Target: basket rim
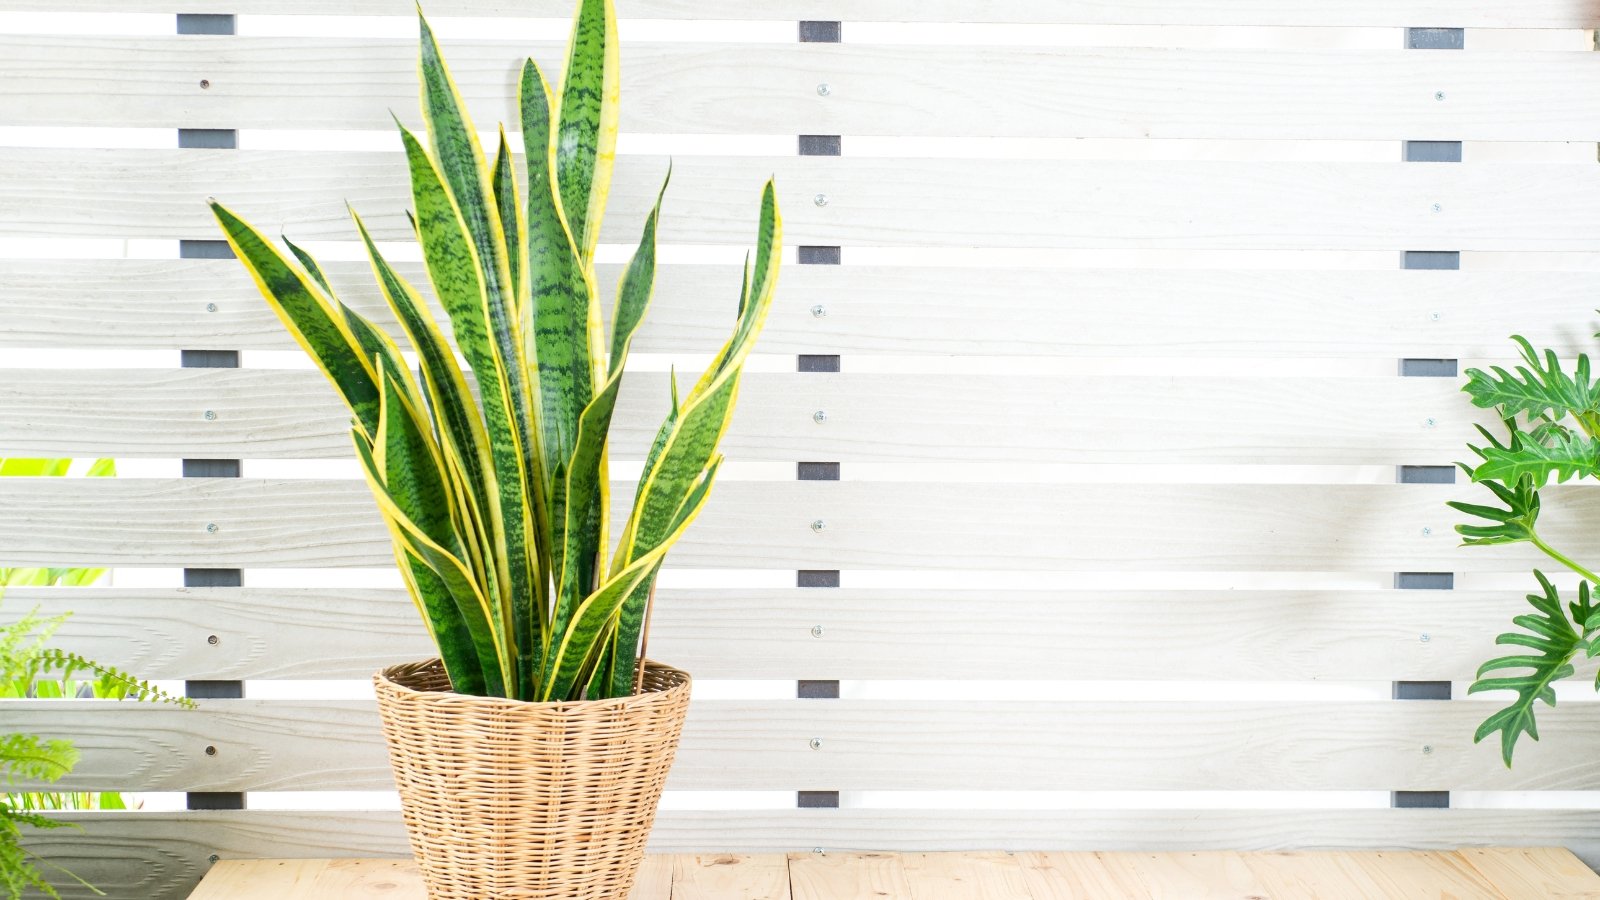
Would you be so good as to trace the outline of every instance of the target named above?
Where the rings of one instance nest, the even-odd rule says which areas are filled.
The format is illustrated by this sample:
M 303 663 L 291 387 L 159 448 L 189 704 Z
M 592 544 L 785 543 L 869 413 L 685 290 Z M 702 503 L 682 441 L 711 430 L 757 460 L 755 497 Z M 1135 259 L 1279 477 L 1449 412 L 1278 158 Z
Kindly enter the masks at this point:
M 417 669 L 431 665 L 442 665 L 442 660 L 435 657 L 412 662 L 399 663 L 381 668 L 372 677 L 375 688 L 419 700 L 444 704 L 473 704 L 525 710 L 539 710 L 559 713 L 597 710 L 656 702 L 670 702 L 676 700 L 678 694 L 690 691 L 693 677 L 685 670 L 651 659 L 643 660 L 647 670 L 678 676 L 676 683 L 662 690 L 646 691 L 622 697 L 591 700 L 531 701 L 500 697 L 463 694 L 452 691 L 426 690 L 412 687 L 392 677 L 401 669 Z

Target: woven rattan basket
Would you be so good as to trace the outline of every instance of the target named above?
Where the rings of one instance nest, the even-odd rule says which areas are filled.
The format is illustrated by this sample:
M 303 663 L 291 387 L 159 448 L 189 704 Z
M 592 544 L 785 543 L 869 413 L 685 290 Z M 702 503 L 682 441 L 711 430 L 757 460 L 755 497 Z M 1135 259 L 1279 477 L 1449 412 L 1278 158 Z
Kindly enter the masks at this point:
M 690 677 L 680 670 L 647 662 L 642 693 L 628 698 L 564 703 L 534 703 L 454 694 L 438 660 L 389 667 L 374 676 L 379 709 L 411 844 L 432 900 L 493 900 L 497 898 L 547 898 L 551 900 L 627 900 L 649 836 L 662 788 L 672 763 L 690 699 Z

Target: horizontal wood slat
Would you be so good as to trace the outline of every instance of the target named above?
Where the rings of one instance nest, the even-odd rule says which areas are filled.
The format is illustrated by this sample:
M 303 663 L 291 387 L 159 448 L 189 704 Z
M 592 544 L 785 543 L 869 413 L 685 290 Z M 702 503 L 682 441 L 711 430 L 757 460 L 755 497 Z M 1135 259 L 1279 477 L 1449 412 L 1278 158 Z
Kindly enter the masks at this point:
M 1591 703 L 1540 711 L 1542 742 L 1519 748 L 1519 766 L 1507 770 L 1495 742 L 1473 745 L 1473 729 L 1498 706 L 1484 702 L 1115 702 L 840 700 L 823 703 L 801 700 L 699 700 L 692 708 L 668 785 L 679 790 L 1314 790 L 1593 790 L 1600 786 L 1600 762 L 1589 749 L 1600 731 Z M 233 791 L 392 789 L 392 774 L 372 701 L 210 700 L 197 711 L 115 701 L 0 701 L 9 729 L 71 739 L 83 758 L 58 786 L 78 790 Z
M 966 0 L 779 0 L 617 0 L 621 18 L 784 21 L 833 20 L 876 22 L 957 22 L 1228 25 L 1378 26 L 1403 27 L 1425 22 L 1436 26 L 1514 28 L 1589 28 L 1600 24 L 1600 11 L 1585 0 L 1549 0 L 1531 6 L 1499 0 L 1350 0 L 1334 4 L 1303 0 L 993 0 L 978 5 Z M 0 11 L 88 11 L 166 13 L 315 14 L 410 16 L 416 7 L 408 0 L 345 0 L 333 8 L 316 0 L 0 0 Z M 571 5 L 567 0 L 434 0 L 426 7 L 432 16 L 568 17 Z
M 1575 52 L 1406 53 L 1397 41 L 1394 50 L 1370 51 L 910 46 L 849 44 L 629 44 L 624 53 L 624 131 L 657 133 L 1160 138 L 1591 141 L 1600 138 L 1600 125 L 1590 111 L 1600 105 L 1600 57 Z M 415 119 L 416 46 L 413 40 L 55 36 L 0 37 L 0 76 L 18 86 L 0 98 L 0 121 L 33 126 L 392 129 L 391 109 Z M 478 123 L 517 122 L 516 87 L 521 61 L 531 54 L 550 72 L 560 72 L 563 46 L 552 43 L 462 41 L 444 48 Z
M 1487 492 L 1465 485 L 1163 485 L 1157 490 L 1131 490 L 1124 484 L 797 482 L 726 481 L 670 558 L 679 567 L 893 569 L 923 568 L 1037 571 L 1518 571 L 1544 557 L 1519 545 L 1461 550 L 1449 529 L 1461 516 L 1443 505 L 1450 498 L 1487 499 Z M 392 566 L 390 545 L 365 485 L 355 481 L 287 481 L 272 479 L 5 479 L 0 481 L 0 540 L 9 564 L 231 567 Z M 1548 490 L 1540 533 L 1556 547 L 1581 544 L 1600 521 L 1600 491 L 1566 485 Z M 628 487 L 614 492 L 616 522 L 626 513 Z
M 1044 811 L 884 809 L 694 811 L 668 809 L 657 818 L 651 844 L 653 852 L 810 852 L 814 849 L 955 850 L 979 846 L 1026 850 L 1183 851 L 1411 848 L 1447 850 L 1465 846 L 1567 846 L 1592 866 L 1600 861 L 1600 822 L 1589 810 L 1426 810 L 1384 809 L 1283 811 L 1163 809 L 1143 810 L 1084 809 Z M 85 829 L 29 833 L 25 845 L 65 863 L 115 896 L 182 900 L 207 869 L 210 854 L 226 858 L 299 858 L 409 856 L 409 851 L 398 812 L 220 811 L 216 812 L 71 814 L 67 817 Z
M 1571 251 L 1600 250 L 1600 185 L 1591 165 L 1503 164 L 1423 166 L 1401 163 L 1279 163 L 986 160 L 795 157 L 678 158 L 660 238 L 666 243 L 747 243 L 753 238 L 756 197 L 762 181 L 775 172 L 790 244 L 1052 248 L 1206 248 L 1393 250 L 1428 248 Z M 13 200 L 0 209 L 0 237 L 193 238 L 217 233 L 203 199 L 216 195 L 272 234 L 282 227 L 294 239 L 351 238 L 345 199 L 363 214 L 379 239 L 407 239 L 412 234 L 403 217 L 407 190 L 398 153 L 159 150 L 52 150 L 0 149 L 0 192 Z M 632 244 L 668 168 L 664 157 L 621 156 L 602 239 Z
M 1495 271 L 1213 270 L 849 266 L 788 266 L 757 351 L 767 353 L 806 353 L 825 346 L 839 352 L 906 355 L 1244 357 L 1484 358 L 1507 354 L 1506 336 L 1516 332 L 1565 354 L 1592 350 L 1591 328 L 1563 324 L 1592 303 L 1593 279 L 1583 272 Z M 296 346 L 238 263 L 227 260 L 11 260 L 0 260 L 0 346 L 51 348 L 116 347 L 158 349 L 205 347 L 287 350 Z M 635 353 L 713 352 L 725 338 L 741 272 L 732 265 L 662 265 L 647 323 L 634 342 Z M 399 335 L 364 262 L 328 261 L 322 265 L 343 300 Z M 621 265 L 598 266 L 602 297 L 612 297 Z M 420 263 L 396 264 L 413 283 L 424 283 Z
M 1477 410 L 1460 395 L 1458 379 L 1382 377 L 1320 378 L 757 373 L 745 375 L 739 411 L 723 449 L 736 460 L 891 462 L 1453 464 L 1473 423 L 1497 424 L 1494 415 Z M 13 455 L 235 458 L 352 458 L 349 411 L 318 371 L 255 369 L 17 370 L 0 385 L 0 445 Z M 668 410 L 668 374 L 632 372 L 626 378 L 612 430 L 613 452 L 618 459 L 642 460 Z
M 1019 679 L 1114 680 L 1127 677 L 1126 660 L 1148 655 L 1163 661 L 1141 677 L 1182 681 L 1469 680 L 1492 651 L 1488 643 L 1521 608 L 1517 591 L 1106 590 L 666 589 L 657 592 L 650 642 L 651 654 L 707 679 Z M 256 589 L 10 589 L 5 599 L 17 607 L 72 615 L 58 635 L 57 644 L 148 678 L 194 680 L 367 678 L 380 667 L 433 654 L 409 597 L 401 590 Z

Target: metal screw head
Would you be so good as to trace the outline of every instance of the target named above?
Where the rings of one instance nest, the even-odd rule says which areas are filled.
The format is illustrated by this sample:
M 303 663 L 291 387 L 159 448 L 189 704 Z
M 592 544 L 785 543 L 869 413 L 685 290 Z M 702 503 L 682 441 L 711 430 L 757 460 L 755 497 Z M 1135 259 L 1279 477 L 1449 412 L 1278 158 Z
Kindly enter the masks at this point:
M 831 86 L 827 83 L 819 83 L 816 89 L 817 95 L 825 97 L 831 95 Z
M 821 847 L 814 847 L 812 853 L 820 855 L 825 855 L 825 849 Z
M 819 410 L 813 414 L 813 421 L 819 424 L 826 422 L 828 417 L 825 411 Z
M 211 410 L 205 410 L 203 414 L 204 419 L 208 420 L 208 421 L 217 419 L 217 415 L 215 411 Z
M 1429 317 L 1431 321 L 1435 321 L 1436 322 L 1442 320 L 1442 314 L 1436 311 L 1430 313 Z
M 820 625 L 816 625 L 809 630 L 813 637 L 820 638 L 824 636 L 824 628 Z
M 1431 527 L 1424 527 L 1420 530 L 1423 536 L 1431 536 L 1432 532 Z
M 207 756 L 216 756 L 218 752 L 216 746 L 206 746 L 204 751 Z
M 814 204 L 818 207 L 825 207 L 829 204 L 829 199 L 827 195 L 823 193 L 817 193 L 814 198 Z
M 812 522 L 810 526 L 811 530 L 819 533 L 825 530 L 827 526 L 824 520 L 819 519 Z
M 819 304 L 811 307 L 811 314 L 816 318 L 826 317 L 827 313 L 825 306 Z
M 1446 99 L 1446 94 L 1442 91 L 1437 91 L 1434 95 L 1435 101 L 1442 101 Z
M 1436 420 L 1430 417 L 1425 419 L 1424 424 L 1425 427 L 1431 428 L 1436 426 Z
M 1423 754 L 1428 755 L 1432 754 L 1434 748 L 1430 745 L 1423 745 L 1422 750 Z
M 1427 643 L 1431 642 L 1431 635 L 1427 633 L 1422 633 L 1419 638 L 1421 643 Z
M 202 89 L 209 89 L 211 85 L 210 81 L 206 79 L 199 80 L 199 87 Z
M 217 854 L 212 854 L 208 856 L 208 861 L 213 864 L 218 862 L 220 858 Z
M 207 303 L 205 308 L 207 312 L 216 312 L 218 308 L 217 304 L 213 303 Z
M 218 635 L 212 634 L 207 637 L 207 643 L 214 646 L 220 644 L 220 639 Z
M 219 531 L 219 526 L 214 523 L 209 523 L 205 526 L 205 530 L 209 533 L 215 533 Z
M 819 738 L 812 738 L 809 742 L 809 747 L 814 750 L 820 750 L 822 746 L 822 740 Z
M 1438 213 L 1442 212 L 1442 203 L 1434 203 L 1431 208 L 1433 212 Z

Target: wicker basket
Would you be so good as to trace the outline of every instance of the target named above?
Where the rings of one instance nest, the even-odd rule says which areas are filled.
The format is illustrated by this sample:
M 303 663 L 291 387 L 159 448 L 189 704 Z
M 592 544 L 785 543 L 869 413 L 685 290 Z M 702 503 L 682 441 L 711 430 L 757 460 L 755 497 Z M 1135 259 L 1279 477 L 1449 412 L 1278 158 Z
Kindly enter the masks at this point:
M 662 788 L 672 764 L 690 698 L 690 679 L 686 672 L 647 662 L 642 693 L 628 698 L 564 703 L 536 703 L 454 694 L 438 660 L 389 667 L 374 676 L 378 704 L 412 848 L 421 868 L 431 900 L 490 900 L 494 898 L 543 898 L 567 900 L 627 900 L 649 836 Z

